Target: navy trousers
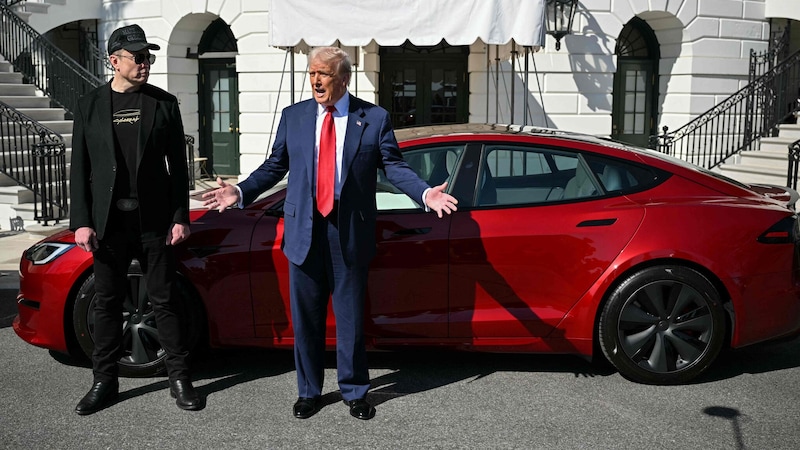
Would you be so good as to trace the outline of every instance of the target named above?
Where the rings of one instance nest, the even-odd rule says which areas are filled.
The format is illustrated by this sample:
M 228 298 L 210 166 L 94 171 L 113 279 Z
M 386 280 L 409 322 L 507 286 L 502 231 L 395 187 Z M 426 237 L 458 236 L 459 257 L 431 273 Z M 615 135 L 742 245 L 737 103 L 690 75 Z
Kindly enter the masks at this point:
M 364 336 L 364 306 L 368 267 L 348 267 L 343 260 L 335 212 L 327 219 L 315 213 L 311 251 L 301 266 L 290 263 L 290 301 L 295 340 L 294 352 L 298 386 L 298 396 L 311 398 L 320 396 L 324 381 L 324 366 L 326 323 L 328 300 L 332 297 L 336 326 L 336 348 L 338 383 L 343 399 L 348 401 L 365 397 L 370 386 Z

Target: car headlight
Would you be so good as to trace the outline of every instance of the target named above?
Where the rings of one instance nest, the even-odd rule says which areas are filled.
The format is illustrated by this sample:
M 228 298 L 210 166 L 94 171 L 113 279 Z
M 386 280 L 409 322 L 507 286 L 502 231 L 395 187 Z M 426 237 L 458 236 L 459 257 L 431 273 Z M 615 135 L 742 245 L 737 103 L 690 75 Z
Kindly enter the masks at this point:
M 26 259 L 37 265 L 47 264 L 60 256 L 76 245 L 74 244 L 51 242 L 43 242 L 35 245 L 25 251 L 24 256 Z

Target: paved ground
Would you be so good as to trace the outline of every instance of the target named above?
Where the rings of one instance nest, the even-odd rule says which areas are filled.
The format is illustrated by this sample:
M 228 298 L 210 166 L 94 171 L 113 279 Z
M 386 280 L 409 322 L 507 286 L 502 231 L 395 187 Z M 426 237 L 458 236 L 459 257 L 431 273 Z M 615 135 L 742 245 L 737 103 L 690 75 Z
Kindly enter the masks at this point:
M 73 360 L 24 343 L 11 329 L 18 286 L 18 261 L 22 251 L 40 238 L 29 233 L 0 237 L 0 448 L 73 449 L 156 449 L 377 448 L 676 449 L 800 449 L 800 340 L 756 346 L 724 354 L 704 377 L 687 386 L 651 386 L 631 383 L 606 366 L 597 366 L 571 356 L 477 354 L 436 351 L 370 353 L 371 401 L 377 405 L 377 418 L 367 422 L 351 419 L 336 390 L 334 361 L 331 354 L 326 368 L 325 407 L 309 420 L 291 418 L 291 406 L 296 397 L 295 376 L 291 352 L 244 349 L 211 352 L 196 363 L 195 384 L 207 399 L 208 407 L 200 412 L 181 412 L 169 397 L 165 378 L 121 379 L 121 401 L 94 415 L 80 418 L 72 409 L 90 385 L 91 373 L 85 361 Z
M 640 385 L 572 357 L 523 355 L 496 355 L 438 352 L 406 352 L 371 354 L 370 363 L 373 387 L 369 398 L 377 405 L 377 417 L 367 422 L 351 419 L 336 390 L 333 362 L 327 363 L 324 408 L 309 420 L 294 419 L 290 413 L 295 396 L 295 373 L 290 352 L 252 350 L 216 352 L 198 364 L 195 384 L 209 405 L 200 412 L 180 411 L 169 396 L 164 378 L 121 379 L 121 401 L 93 416 L 79 417 L 71 410 L 90 384 L 90 371 L 85 365 L 61 358 L 22 342 L 10 328 L 0 328 L 0 399 L 0 441 L 4 448 L 70 449 L 129 448 L 186 449 L 337 448 L 393 449 L 398 448 L 656 449 L 796 449 L 800 438 L 800 341 L 755 349 L 723 359 L 702 382 L 688 386 L 666 387 Z

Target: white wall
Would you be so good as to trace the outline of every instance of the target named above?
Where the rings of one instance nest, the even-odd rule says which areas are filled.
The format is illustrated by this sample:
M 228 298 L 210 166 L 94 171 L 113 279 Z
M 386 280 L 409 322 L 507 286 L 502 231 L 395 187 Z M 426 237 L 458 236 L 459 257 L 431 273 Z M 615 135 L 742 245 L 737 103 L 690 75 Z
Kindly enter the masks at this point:
M 699 0 L 581 0 L 572 35 L 563 38 L 560 52 L 554 50 L 554 41 L 549 36 L 545 49 L 528 55 L 528 91 L 523 93 L 525 55 L 519 48 L 514 79 L 514 122 L 567 129 L 601 135 L 610 135 L 616 39 L 624 26 L 633 16 L 639 16 L 653 28 L 659 41 L 661 55 L 658 105 L 661 123 L 675 129 L 711 107 L 743 86 L 747 78 L 749 49 L 764 50 L 767 46 L 768 26 L 764 19 L 765 9 L 780 6 L 781 0 Z M 197 61 L 185 58 L 187 46 L 194 52 L 205 27 L 218 16 L 229 24 L 237 40 L 239 53 L 236 59 L 239 83 L 241 171 L 245 176 L 265 159 L 282 108 L 290 104 L 289 62 L 285 50 L 269 47 L 269 2 L 260 0 L 103 0 L 99 35 L 104 41 L 115 28 L 132 23 L 141 24 L 150 39 L 162 46 L 157 64 L 153 65 L 151 82 L 176 94 L 180 100 L 187 133 L 198 136 Z M 511 122 L 511 60 L 507 57 L 509 45 L 503 47 L 499 75 L 494 61 L 495 47 L 476 42 L 471 47 L 468 61 L 470 122 Z M 351 82 L 351 91 L 369 101 L 376 102 L 379 67 L 378 45 L 372 44 L 359 49 L 346 48 L 359 61 L 357 81 Z M 295 102 L 310 97 L 305 77 L 306 58 L 304 53 L 295 53 Z M 69 5 L 97 0 L 66 0 Z M 797 0 L 785 0 L 796 10 Z M 527 98 L 528 110 L 523 109 Z

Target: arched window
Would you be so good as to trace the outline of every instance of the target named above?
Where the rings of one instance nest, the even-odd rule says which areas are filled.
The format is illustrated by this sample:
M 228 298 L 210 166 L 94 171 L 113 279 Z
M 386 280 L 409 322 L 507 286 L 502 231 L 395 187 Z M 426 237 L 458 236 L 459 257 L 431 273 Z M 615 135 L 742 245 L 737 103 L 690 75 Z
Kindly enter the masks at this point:
M 208 26 L 204 32 L 198 45 L 198 54 L 202 54 L 210 52 L 238 52 L 237 42 L 229 26 L 223 20 L 218 18 Z
M 643 20 L 635 17 L 628 22 L 620 33 L 615 50 L 617 57 L 617 70 L 614 79 L 612 118 L 612 138 L 635 145 L 645 147 L 657 126 L 658 66 L 660 54 L 657 38 L 651 27 Z

